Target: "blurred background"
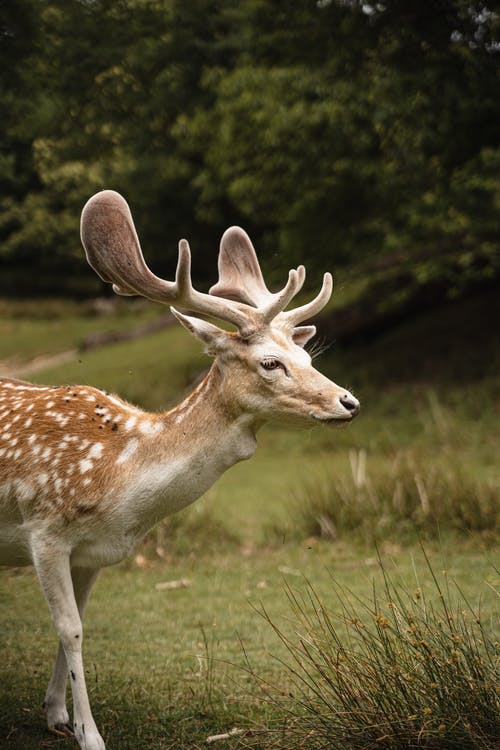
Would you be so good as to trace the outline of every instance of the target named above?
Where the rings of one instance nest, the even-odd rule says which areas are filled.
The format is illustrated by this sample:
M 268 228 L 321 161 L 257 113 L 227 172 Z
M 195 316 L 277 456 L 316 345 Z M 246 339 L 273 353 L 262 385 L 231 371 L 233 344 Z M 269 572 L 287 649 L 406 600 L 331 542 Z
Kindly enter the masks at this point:
M 498 248 L 500 177 L 499 17 L 487 3 L 464 0 L 393 0 L 373 4 L 348 0 L 249 0 L 245 2 L 196 0 L 4 0 L 0 3 L 1 77 L 0 245 L 2 294 L 93 295 L 98 289 L 94 276 L 82 269 L 78 225 L 81 207 L 92 193 L 107 186 L 122 192 L 130 202 L 147 255 L 162 272 L 172 267 L 179 237 L 189 237 L 196 255 L 196 271 L 203 282 L 214 274 L 213 257 L 223 228 L 238 222 L 248 229 L 270 270 L 279 280 L 293 263 L 306 261 L 313 276 L 327 267 L 356 272 L 367 287 L 379 280 L 384 286 L 384 305 L 391 292 L 400 306 L 421 306 L 493 283 L 500 273 Z

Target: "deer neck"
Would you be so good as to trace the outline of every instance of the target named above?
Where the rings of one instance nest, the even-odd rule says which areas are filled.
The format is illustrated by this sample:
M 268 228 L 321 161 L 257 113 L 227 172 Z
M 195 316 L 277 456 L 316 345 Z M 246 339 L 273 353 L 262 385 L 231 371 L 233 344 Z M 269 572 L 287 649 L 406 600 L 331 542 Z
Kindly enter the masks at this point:
M 221 466 L 221 473 L 239 461 L 251 458 L 256 448 L 255 434 L 258 427 L 253 418 L 235 407 L 222 372 L 215 362 L 205 378 L 178 406 L 160 416 L 166 433 L 175 436 L 176 447 L 184 446 L 188 455 L 195 457 L 205 455 Z
M 231 466 L 252 456 L 256 446 L 255 425 L 248 416 L 232 408 L 223 375 L 215 363 L 203 382 L 180 404 L 168 412 L 156 416 L 151 423 L 154 434 L 148 435 L 142 451 L 138 446 L 132 459 L 124 462 L 124 483 L 125 487 L 123 509 L 133 509 L 133 526 L 140 535 L 162 518 L 187 506 L 203 494 Z

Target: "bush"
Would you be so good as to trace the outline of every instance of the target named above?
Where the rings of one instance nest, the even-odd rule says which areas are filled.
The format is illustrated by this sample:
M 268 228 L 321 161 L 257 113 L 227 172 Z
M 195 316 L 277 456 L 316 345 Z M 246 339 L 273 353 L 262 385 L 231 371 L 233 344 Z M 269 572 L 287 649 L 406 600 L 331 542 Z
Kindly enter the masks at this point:
M 297 493 L 296 506 L 297 526 L 305 536 L 319 536 L 332 539 L 346 532 L 356 532 L 365 541 L 380 540 L 392 535 L 409 533 L 435 537 L 441 530 L 448 529 L 464 533 L 479 532 L 487 539 L 495 534 L 499 520 L 499 485 L 493 480 L 473 478 L 465 472 L 458 458 L 451 455 L 419 455 L 417 451 L 410 449 L 382 458 L 369 460 L 365 451 L 350 451 L 350 470 L 342 475 L 315 477 L 305 480 Z
M 453 602 L 448 582 L 443 586 L 428 564 L 437 605 L 430 602 L 419 588 L 413 592 L 396 586 L 384 572 L 384 589 L 364 601 L 333 582 L 341 615 L 331 614 L 309 583 L 304 594 L 300 595 L 287 585 L 286 592 L 293 614 L 294 636 L 286 635 L 265 610 L 261 612 L 286 648 L 290 659 L 284 663 L 292 689 L 285 692 L 282 687 L 265 686 L 266 699 L 287 716 L 284 724 L 267 730 L 273 737 L 272 747 L 351 750 L 421 748 L 436 750 L 494 750 L 498 745 L 499 718 L 498 685 L 499 650 L 484 622 L 481 612 L 470 605 L 459 592 L 457 601 Z

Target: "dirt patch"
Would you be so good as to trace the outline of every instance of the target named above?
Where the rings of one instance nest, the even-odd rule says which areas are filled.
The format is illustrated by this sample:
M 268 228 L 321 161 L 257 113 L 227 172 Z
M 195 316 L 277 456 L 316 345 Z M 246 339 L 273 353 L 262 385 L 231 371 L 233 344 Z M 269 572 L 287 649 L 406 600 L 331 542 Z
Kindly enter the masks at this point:
M 76 349 L 72 349 L 52 354 L 40 355 L 30 360 L 22 362 L 12 359 L 0 362 L 0 377 L 14 377 L 19 378 L 28 377 L 42 370 L 68 363 L 77 357 L 78 352 Z

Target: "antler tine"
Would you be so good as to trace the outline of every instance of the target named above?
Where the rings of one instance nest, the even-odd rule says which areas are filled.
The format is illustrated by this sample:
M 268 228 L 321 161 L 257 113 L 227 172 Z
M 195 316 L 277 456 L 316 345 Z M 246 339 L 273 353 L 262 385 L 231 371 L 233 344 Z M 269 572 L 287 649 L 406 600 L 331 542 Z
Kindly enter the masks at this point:
M 327 272 L 324 275 L 322 287 L 318 295 L 313 300 L 306 304 L 289 311 L 283 313 L 287 323 L 292 327 L 312 317 L 322 310 L 329 300 L 333 290 L 333 279 L 331 274 Z
M 278 314 L 282 312 L 301 288 L 305 279 L 305 269 L 301 265 L 297 270 L 293 269 L 289 270 L 289 275 L 287 283 L 281 291 L 273 295 L 269 303 L 259 310 L 259 314 L 263 324 L 269 324 Z
M 217 298 L 199 292 L 193 288 L 191 280 L 191 255 L 188 242 L 184 239 L 179 242 L 179 255 L 176 273 L 175 285 L 178 296 L 178 305 L 182 307 L 233 323 L 243 336 L 249 335 L 255 328 L 255 310 L 244 304 Z
M 299 265 L 296 270 L 299 276 L 299 281 L 300 285 L 298 290 L 299 292 L 305 282 L 306 274 L 306 270 L 304 266 L 303 265 Z
M 191 277 L 191 254 L 188 242 L 184 239 L 181 239 L 178 246 L 179 249 L 178 260 L 175 278 L 175 283 L 179 296 L 183 298 L 189 298 L 192 290 Z
M 211 295 L 234 299 L 256 308 L 256 315 L 260 327 L 269 324 L 276 316 L 280 314 L 303 285 L 305 278 L 305 268 L 301 265 L 295 270 L 290 271 L 288 281 L 284 288 L 279 293 L 272 293 L 265 284 L 256 253 L 250 239 L 245 231 L 239 227 L 233 226 L 225 231 L 221 240 L 218 265 L 219 269 L 219 281 L 210 290 Z

